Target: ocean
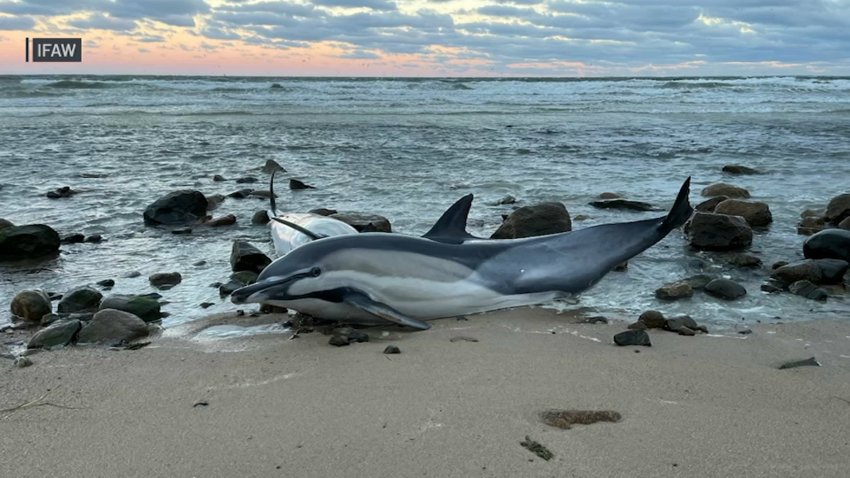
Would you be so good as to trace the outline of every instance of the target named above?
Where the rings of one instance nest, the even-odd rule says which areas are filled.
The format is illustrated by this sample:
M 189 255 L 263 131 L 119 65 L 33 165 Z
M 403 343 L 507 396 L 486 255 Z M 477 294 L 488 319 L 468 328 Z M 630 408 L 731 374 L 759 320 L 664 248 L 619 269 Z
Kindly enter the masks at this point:
M 587 204 L 606 190 L 667 209 L 685 177 L 693 176 L 691 203 L 698 204 L 702 187 L 720 180 L 742 186 L 771 207 L 775 223 L 755 236 L 751 251 L 763 259 L 764 267 L 751 271 L 726 265 L 716 254 L 692 251 L 679 231 L 631 261 L 627 272 L 612 272 L 574 303 L 550 305 L 561 308 L 586 308 L 602 315 L 634 319 L 646 308 L 690 315 L 699 321 L 721 327 L 765 321 L 850 317 L 847 295 L 820 303 L 787 294 L 768 295 L 758 290 L 775 261 L 801 259 L 803 237 L 795 233 L 802 210 L 823 207 L 831 197 L 850 191 L 850 78 L 814 77 L 533 79 L 281 78 L 117 76 L 0 76 L 0 216 L 17 224 L 46 223 L 64 234 L 103 234 L 104 243 L 63 245 L 60 257 L 33 266 L 0 265 L 1 324 L 9 320 L 8 304 L 17 291 L 34 287 L 60 293 L 111 277 L 117 283 L 110 293 L 152 293 L 147 277 L 154 272 L 181 272 L 184 282 L 163 293 L 166 328 L 237 308 L 209 284 L 228 280 L 231 241 L 242 238 L 273 254 L 267 227 L 250 225 L 251 214 L 268 206 L 264 199 L 227 199 L 212 215 L 236 214 L 238 224 L 179 236 L 143 225 L 142 210 L 157 198 L 176 189 L 194 188 L 208 195 L 227 194 L 245 187 L 267 189 L 268 176 L 259 170 L 267 159 L 275 160 L 288 170 L 277 186 L 279 208 L 297 213 L 320 207 L 385 215 L 399 233 L 422 234 L 460 195 L 475 193 L 469 229 L 477 235 L 489 235 L 513 206 L 496 204 L 502 196 L 515 195 L 519 206 L 551 200 L 564 202 L 572 216 L 585 215 L 590 219 L 573 222 L 574 229 L 605 223 L 650 218 L 662 213 L 597 210 Z M 661 284 L 699 273 L 730 277 L 747 287 L 747 297 L 728 303 L 699 293 L 689 300 L 661 304 L 653 295 Z M 732 162 L 764 170 L 764 175 L 729 177 L 720 168 Z M 68 199 L 47 199 L 46 192 L 67 185 L 80 193 Z M 285 177 L 295 177 L 317 188 L 305 191 L 288 191 Z M 260 178 L 256 185 L 237 184 L 232 180 L 246 175 Z M 231 181 L 212 182 L 217 173 Z M 141 271 L 140 277 L 124 278 L 131 271 Z M 202 310 L 203 301 L 216 304 Z

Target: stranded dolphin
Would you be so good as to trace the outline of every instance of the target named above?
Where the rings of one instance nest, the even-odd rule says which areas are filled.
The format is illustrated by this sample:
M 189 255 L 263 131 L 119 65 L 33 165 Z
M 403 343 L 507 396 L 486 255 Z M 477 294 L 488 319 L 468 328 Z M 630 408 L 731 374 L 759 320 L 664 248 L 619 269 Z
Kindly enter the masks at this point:
M 266 303 L 286 307 L 320 318 L 358 323 L 394 323 L 420 329 L 430 328 L 426 320 L 542 303 L 587 290 L 617 265 L 635 256 L 661 240 L 671 231 L 685 223 L 693 211 L 688 200 L 690 177 L 682 186 L 672 208 L 665 217 L 639 221 L 601 225 L 576 231 L 514 240 L 478 240 L 450 243 L 397 234 L 371 233 L 331 237 L 306 244 L 270 264 L 260 275 L 257 282 L 232 293 L 233 303 Z

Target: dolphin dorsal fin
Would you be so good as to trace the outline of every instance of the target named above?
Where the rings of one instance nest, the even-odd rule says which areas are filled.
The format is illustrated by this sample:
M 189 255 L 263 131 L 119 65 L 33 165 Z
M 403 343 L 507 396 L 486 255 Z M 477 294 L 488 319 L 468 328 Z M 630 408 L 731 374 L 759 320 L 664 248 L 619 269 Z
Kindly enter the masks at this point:
M 278 217 L 271 217 L 270 219 L 277 222 L 285 225 L 307 236 L 312 240 L 322 239 L 328 237 L 328 236 L 310 231 L 302 226 Z
M 458 200 L 444 212 L 431 229 L 421 237 L 440 242 L 453 243 L 460 243 L 467 239 L 477 239 L 466 231 L 468 216 L 473 200 L 473 194 L 467 194 Z

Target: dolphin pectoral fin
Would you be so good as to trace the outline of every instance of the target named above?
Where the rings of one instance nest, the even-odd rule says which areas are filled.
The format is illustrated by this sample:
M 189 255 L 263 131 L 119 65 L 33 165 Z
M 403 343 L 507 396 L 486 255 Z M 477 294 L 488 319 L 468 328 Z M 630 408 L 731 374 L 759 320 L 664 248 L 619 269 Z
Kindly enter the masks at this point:
M 284 219 L 277 217 L 270 217 L 270 219 L 274 221 L 285 225 L 307 236 L 312 240 L 316 240 L 325 238 L 329 237 L 327 235 L 316 233 L 309 230 L 299 225 Z
M 373 300 L 366 294 L 362 291 L 351 289 L 344 294 L 343 300 L 347 303 L 380 318 L 400 325 L 422 330 L 430 329 L 430 325 L 425 322 L 406 316 L 388 305 Z

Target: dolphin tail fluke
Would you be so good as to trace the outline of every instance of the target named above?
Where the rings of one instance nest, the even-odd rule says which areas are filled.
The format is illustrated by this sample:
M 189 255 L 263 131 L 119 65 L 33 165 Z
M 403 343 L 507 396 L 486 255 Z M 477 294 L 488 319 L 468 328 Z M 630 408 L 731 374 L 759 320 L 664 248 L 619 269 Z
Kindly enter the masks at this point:
M 473 239 L 474 237 L 466 231 L 468 216 L 473 200 L 473 194 L 467 194 L 457 201 L 445 211 L 434 225 L 423 237 L 440 242 L 457 243 L 461 243 L 466 239 Z
M 665 234 L 683 225 L 692 215 L 694 211 L 689 202 L 690 182 L 691 178 L 689 176 L 683 184 L 678 194 L 675 202 L 665 219 L 658 228 Z

